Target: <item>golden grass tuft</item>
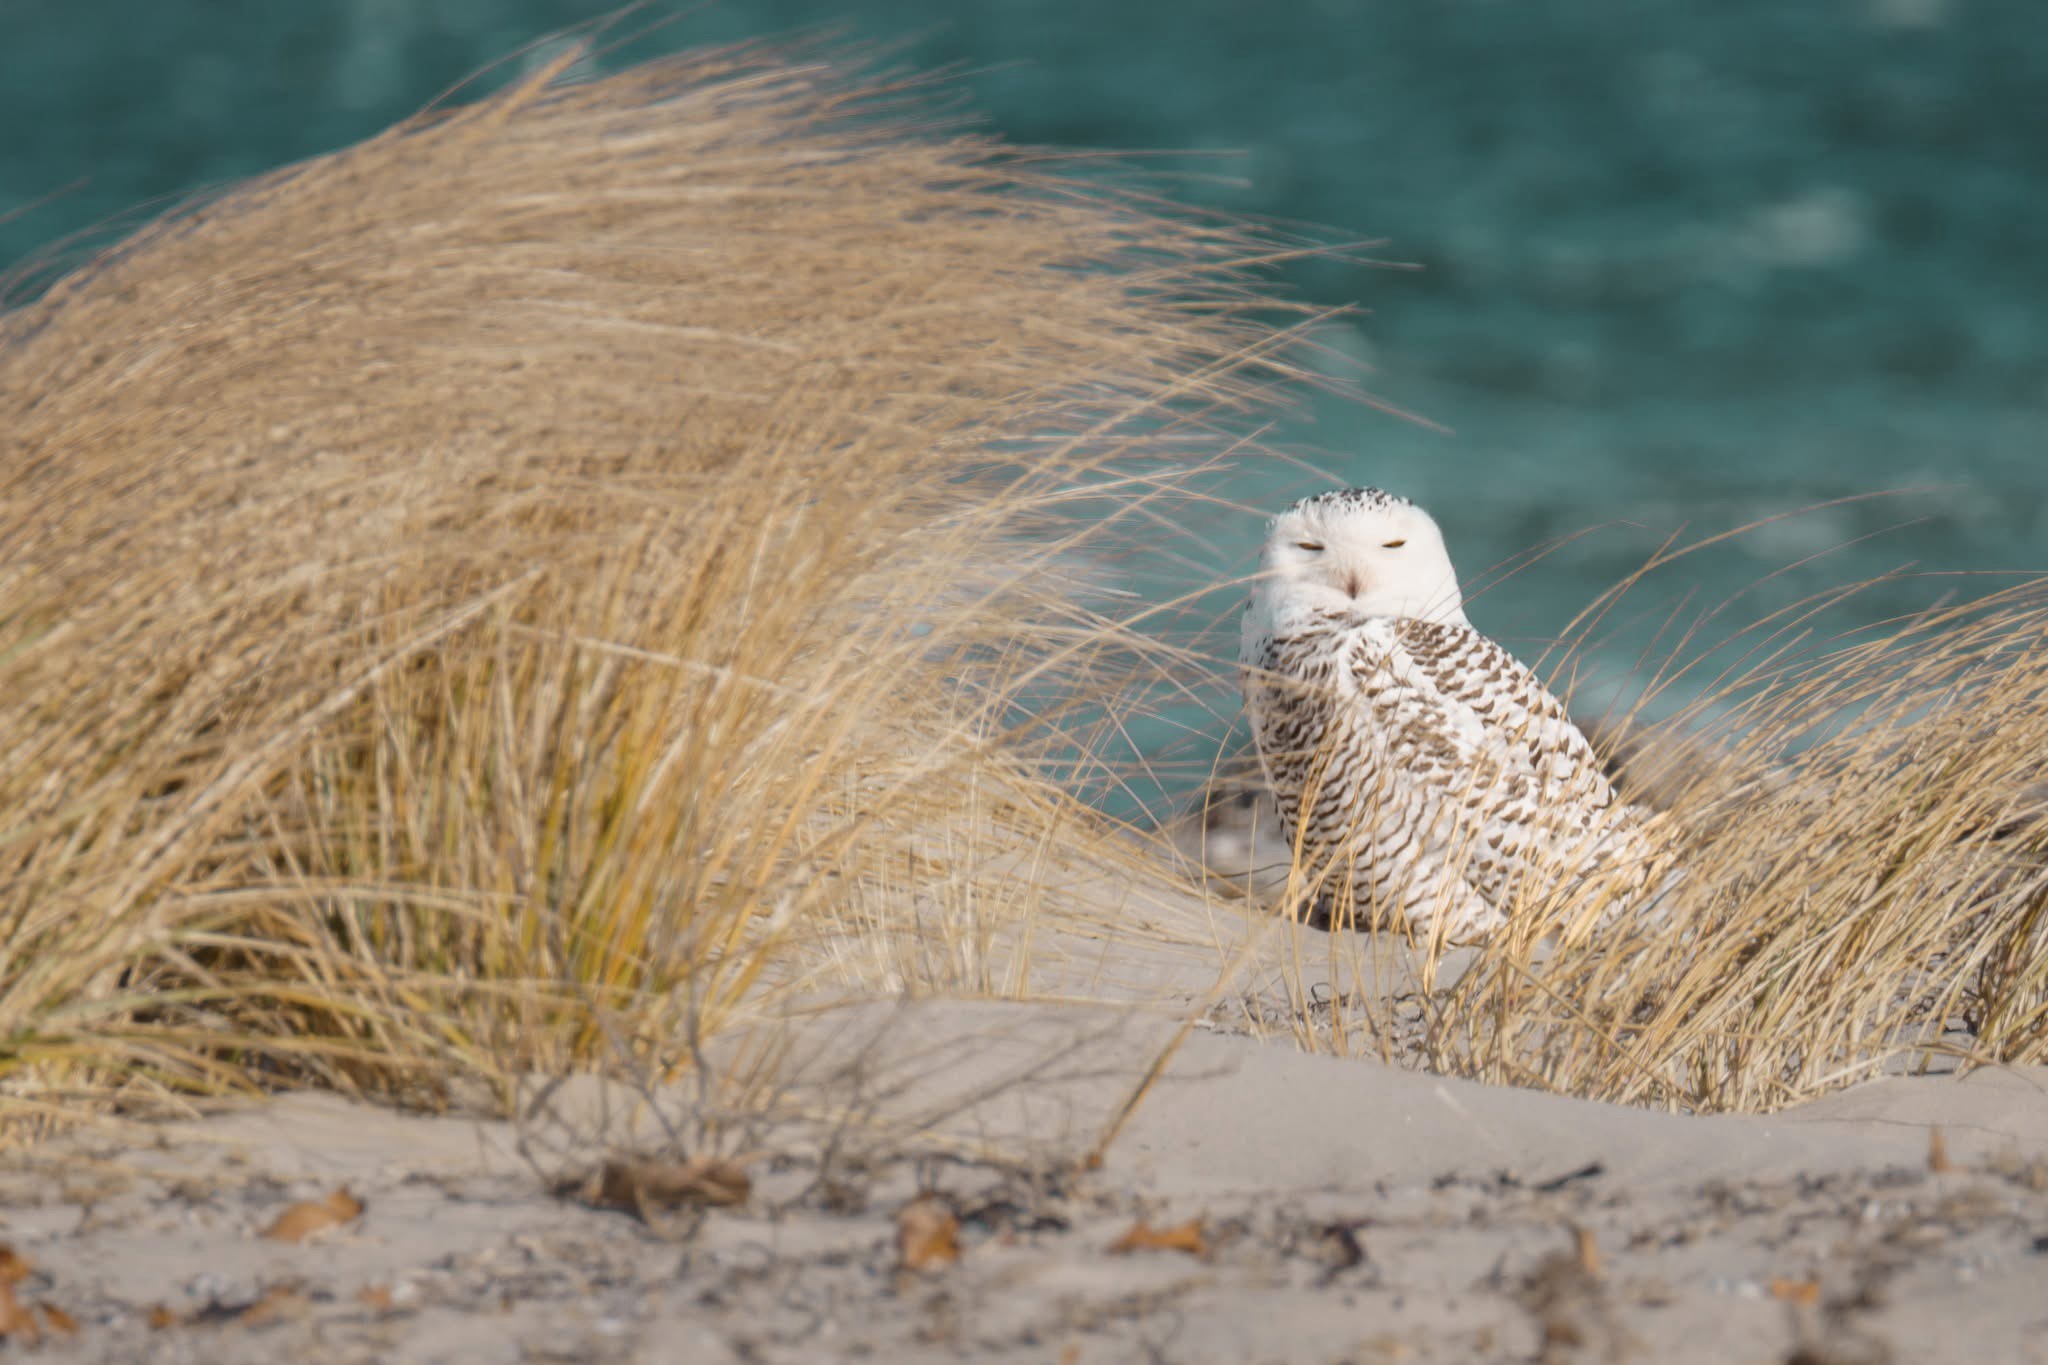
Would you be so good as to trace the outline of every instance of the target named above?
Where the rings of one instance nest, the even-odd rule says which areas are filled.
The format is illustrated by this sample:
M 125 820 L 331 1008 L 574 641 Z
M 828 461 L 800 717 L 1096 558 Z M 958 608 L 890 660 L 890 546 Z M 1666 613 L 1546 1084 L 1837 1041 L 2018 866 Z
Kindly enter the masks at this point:
M 1028 957 L 1001 958 L 994 940 L 1031 934 L 1053 866 L 1106 844 L 1036 760 L 1057 746 L 1058 690 L 1098 687 L 1124 636 L 1097 623 L 1068 583 L 1086 539 L 1060 515 L 1078 497 L 1129 510 L 1217 444 L 1207 419 L 1260 401 L 1285 335 L 1261 320 L 1245 264 L 1273 244 L 1060 176 L 1029 156 L 921 125 L 912 88 L 787 49 L 746 47 L 694 54 L 579 84 L 556 65 L 477 105 L 426 114 L 364 144 L 262 178 L 165 217 L 0 319 L 0 1095 L 12 1120 L 50 1121 L 271 1081 L 312 1081 L 433 1103 L 457 1076 L 503 1088 L 518 1074 L 629 1062 L 644 1075 L 683 1067 L 702 1036 L 797 988 L 1028 990 Z

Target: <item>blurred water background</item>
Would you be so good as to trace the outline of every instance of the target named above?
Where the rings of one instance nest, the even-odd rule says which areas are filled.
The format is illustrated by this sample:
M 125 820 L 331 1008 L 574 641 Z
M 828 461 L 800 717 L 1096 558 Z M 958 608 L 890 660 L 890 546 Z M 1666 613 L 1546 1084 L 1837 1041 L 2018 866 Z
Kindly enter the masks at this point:
M 2037 0 L 1305 0 L 1283 5 L 1197 0 L 1162 5 L 1072 0 L 729 0 L 638 13 L 624 27 L 677 17 L 623 57 L 829 24 L 924 67 L 952 64 L 985 125 L 1015 142 L 1215 154 L 1167 163 L 1192 174 L 1174 193 L 1229 211 L 1325 225 L 1413 271 L 1329 258 L 1287 268 L 1300 297 L 1370 310 L 1323 329 L 1332 370 L 1368 361 L 1375 393 L 1447 430 L 1320 398 L 1272 437 L 1323 472 L 1264 463 L 1230 480 L 1230 500 L 1267 510 L 1334 480 L 1392 487 L 1435 509 L 1466 574 L 1584 531 L 1474 605 L 1475 622 L 1533 656 L 1589 601 L 1664 542 L 1865 493 L 1913 490 L 1789 517 L 1660 575 L 1591 664 L 1626 673 L 1658 623 L 1727 604 L 1709 635 L 1832 586 L 1911 566 L 1937 574 L 1880 584 L 1828 619 L 1834 630 L 2048 566 L 2048 101 L 2048 9 Z M 153 200 L 328 150 L 377 131 L 536 37 L 615 12 L 614 0 L 0 0 L 0 270 L 69 233 Z M 1247 568 L 1259 518 L 1218 509 L 1182 584 Z

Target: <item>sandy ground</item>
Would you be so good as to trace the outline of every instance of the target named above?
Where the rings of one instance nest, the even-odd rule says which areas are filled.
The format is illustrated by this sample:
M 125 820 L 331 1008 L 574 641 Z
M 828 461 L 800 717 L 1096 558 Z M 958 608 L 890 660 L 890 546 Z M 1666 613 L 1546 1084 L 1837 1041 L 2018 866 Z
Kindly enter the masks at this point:
M 17 1297 L 68 1313 L 76 1334 L 47 1331 L 39 1355 L 77 1360 L 322 1361 L 989 1359 L 1084 1361 L 2048 1361 L 2048 1071 L 1980 1071 L 1966 1078 L 1887 1079 L 1772 1118 L 1685 1118 L 1486 1087 L 1199 1030 L 1190 1037 L 1094 1171 L 1075 1170 L 1175 1027 L 1160 1016 L 1103 1009 L 933 1002 L 832 1012 L 782 1037 L 781 1085 L 755 1120 L 712 1114 L 680 1090 L 655 1097 L 580 1083 L 537 1097 L 521 1123 L 398 1116 L 329 1096 L 301 1095 L 129 1137 L 78 1137 L 43 1149 L 0 1179 L 0 1235 L 34 1266 Z M 606 1151 L 684 1146 L 746 1157 L 752 1195 L 734 1207 L 618 1212 L 549 1190 Z M 366 1205 L 361 1215 L 300 1244 L 259 1236 L 287 1207 L 345 1186 Z M 958 1261 L 903 1269 L 897 1216 L 924 1191 L 920 1214 L 957 1227 Z M 1111 1250 L 1137 1223 L 1179 1231 L 1191 1250 Z

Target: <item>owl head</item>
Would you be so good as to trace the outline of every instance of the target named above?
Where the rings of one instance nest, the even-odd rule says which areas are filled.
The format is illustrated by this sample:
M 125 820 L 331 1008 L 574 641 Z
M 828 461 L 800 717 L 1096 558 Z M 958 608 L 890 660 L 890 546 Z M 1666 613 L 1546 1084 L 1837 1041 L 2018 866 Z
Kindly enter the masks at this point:
M 1336 490 L 1301 500 L 1272 519 L 1262 548 L 1260 570 L 1253 589 L 1251 609 L 1273 627 L 1284 626 L 1288 616 L 1317 609 L 1389 617 L 1406 617 L 1468 625 L 1454 569 L 1436 522 L 1415 503 L 1374 488 Z

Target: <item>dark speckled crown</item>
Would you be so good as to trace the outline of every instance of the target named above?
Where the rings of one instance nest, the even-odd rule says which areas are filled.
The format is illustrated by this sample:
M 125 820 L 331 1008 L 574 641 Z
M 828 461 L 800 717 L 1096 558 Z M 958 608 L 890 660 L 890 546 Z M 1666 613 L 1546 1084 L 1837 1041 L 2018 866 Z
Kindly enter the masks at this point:
M 1333 490 L 1301 499 L 1287 509 L 1289 513 L 1371 510 L 1384 510 L 1400 507 L 1414 507 L 1413 503 L 1407 499 L 1370 486 Z

